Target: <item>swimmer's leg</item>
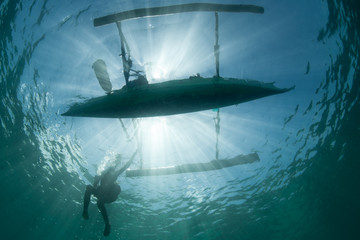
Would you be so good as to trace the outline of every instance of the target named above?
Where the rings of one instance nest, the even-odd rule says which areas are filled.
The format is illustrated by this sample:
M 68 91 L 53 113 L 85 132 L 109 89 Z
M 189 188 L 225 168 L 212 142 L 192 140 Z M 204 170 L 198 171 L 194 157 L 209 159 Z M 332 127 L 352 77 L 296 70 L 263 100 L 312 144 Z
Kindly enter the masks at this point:
M 104 236 L 108 236 L 110 233 L 110 226 L 108 217 L 106 209 L 103 202 L 99 200 L 97 203 L 97 205 L 103 217 L 105 223 Z
M 88 212 L 88 208 L 90 201 L 91 194 L 95 193 L 94 192 L 94 190 L 93 186 L 89 185 L 87 185 L 84 197 L 84 204 L 83 213 L 82 215 L 84 219 L 89 219 Z

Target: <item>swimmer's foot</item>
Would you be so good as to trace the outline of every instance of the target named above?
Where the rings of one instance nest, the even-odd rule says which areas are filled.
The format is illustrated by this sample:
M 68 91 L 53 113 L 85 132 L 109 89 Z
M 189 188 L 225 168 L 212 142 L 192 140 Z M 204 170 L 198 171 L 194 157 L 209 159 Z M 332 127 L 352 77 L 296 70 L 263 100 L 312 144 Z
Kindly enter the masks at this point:
M 82 215 L 84 219 L 87 219 L 85 220 L 89 219 L 88 211 L 86 210 L 84 210 Z
M 104 236 L 108 236 L 110 233 L 110 224 L 106 224 L 105 227 L 103 235 L 104 233 Z

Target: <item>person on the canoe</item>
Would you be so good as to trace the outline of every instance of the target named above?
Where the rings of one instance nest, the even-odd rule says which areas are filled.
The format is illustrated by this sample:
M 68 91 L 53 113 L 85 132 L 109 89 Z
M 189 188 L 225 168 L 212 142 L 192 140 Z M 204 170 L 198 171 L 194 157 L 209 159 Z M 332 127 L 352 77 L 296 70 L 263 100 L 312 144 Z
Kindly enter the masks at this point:
M 84 197 L 84 206 L 82 215 L 84 219 L 89 219 L 88 210 L 91 195 L 94 195 L 97 199 L 97 205 L 103 217 L 105 223 L 104 236 L 108 236 L 110 233 L 110 225 L 106 209 L 104 204 L 114 202 L 117 198 L 121 191 L 120 185 L 116 181 L 120 174 L 124 172 L 128 168 L 134 159 L 135 153 L 130 160 L 125 164 L 125 166 L 118 170 L 116 170 L 116 166 L 111 166 L 102 172 L 100 176 L 95 176 L 93 187 L 92 185 L 87 185 Z

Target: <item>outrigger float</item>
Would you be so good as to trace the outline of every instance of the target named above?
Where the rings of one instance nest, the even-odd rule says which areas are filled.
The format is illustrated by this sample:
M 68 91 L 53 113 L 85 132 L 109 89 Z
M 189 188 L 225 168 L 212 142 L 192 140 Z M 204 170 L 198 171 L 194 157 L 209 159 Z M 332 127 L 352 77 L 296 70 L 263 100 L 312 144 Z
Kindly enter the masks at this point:
M 260 161 L 259 157 L 257 153 L 253 153 L 246 155 L 239 155 L 233 158 L 227 159 L 216 159 L 209 162 L 203 163 L 198 163 L 184 164 L 176 166 L 163 167 L 159 168 L 139 169 L 128 169 L 126 172 L 126 177 L 152 176 L 170 175 L 187 173 L 202 172 L 217 170 L 234 166 L 253 163 Z

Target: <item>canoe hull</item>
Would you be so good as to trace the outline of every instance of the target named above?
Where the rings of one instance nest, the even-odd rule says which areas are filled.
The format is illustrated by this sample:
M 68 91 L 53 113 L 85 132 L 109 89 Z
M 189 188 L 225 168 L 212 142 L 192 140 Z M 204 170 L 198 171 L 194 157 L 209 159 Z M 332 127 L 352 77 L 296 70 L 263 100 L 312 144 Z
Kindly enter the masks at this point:
M 66 116 L 87 117 L 110 118 L 127 118 L 148 117 L 172 115 L 199 111 L 224 107 L 237 104 L 272 95 L 286 92 L 292 89 L 287 88 L 283 89 L 277 88 L 270 84 L 240 79 L 215 77 L 211 78 L 192 77 L 188 79 L 175 80 L 159 83 L 151 84 L 130 88 L 124 88 L 113 92 L 107 95 L 90 99 L 84 102 L 75 104 L 69 108 L 69 110 L 61 115 Z

